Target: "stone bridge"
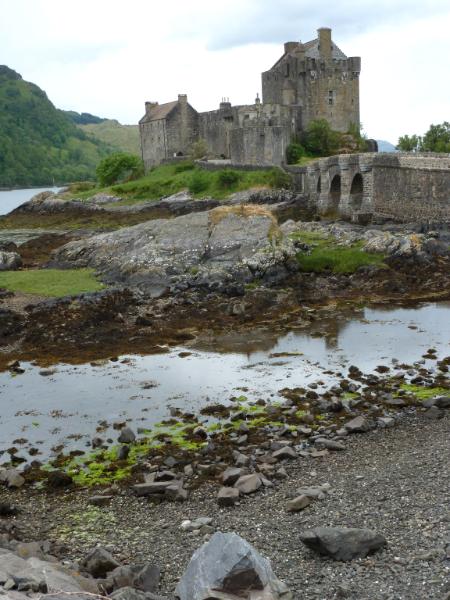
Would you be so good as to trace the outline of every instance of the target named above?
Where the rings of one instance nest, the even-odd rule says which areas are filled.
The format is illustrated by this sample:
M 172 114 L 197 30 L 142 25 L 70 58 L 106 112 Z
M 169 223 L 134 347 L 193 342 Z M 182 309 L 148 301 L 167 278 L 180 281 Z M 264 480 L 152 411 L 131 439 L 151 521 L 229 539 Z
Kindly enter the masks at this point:
M 285 168 L 293 177 L 296 190 L 305 194 L 311 207 L 316 207 L 320 214 L 339 217 L 357 222 L 368 223 L 373 218 L 385 218 L 400 221 L 423 221 L 450 224 L 450 155 L 429 153 L 424 154 L 408 153 L 366 153 L 362 154 L 342 155 L 319 159 L 304 167 L 286 166 Z

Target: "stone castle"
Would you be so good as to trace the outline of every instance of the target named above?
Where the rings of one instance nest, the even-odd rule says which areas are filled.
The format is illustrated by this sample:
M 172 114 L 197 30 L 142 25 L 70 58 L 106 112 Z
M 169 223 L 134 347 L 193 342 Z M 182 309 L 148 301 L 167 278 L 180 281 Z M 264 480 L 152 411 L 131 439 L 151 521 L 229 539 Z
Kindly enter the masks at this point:
M 316 39 L 306 43 L 288 42 L 284 44 L 284 53 L 271 69 L 262 74 L 262 102 L 258 95 L 254 104 L 234 106 L 224 98 L 217 110 L 198 113 L 188 102 L 186 94 L 179 94 L 178 100 L 160 105 L 156 102 L 145 102 L 145 116 L 139 122 L 142 156 L 146 169 L 170 159 L 188 155 L 194 143 L 202 139 L 206 144 L 208 157 L 214 159 L 229 159 L 232 164 L 265 165 L 280 165 L 284 162 L 287 145 L 306 129 L 310 121 L 317 119 L 326 119 L 334 130 L 345 132 L 352 126 L 359 127 L 359 78 L 362 60 L 358 57 L 347 57 L 332 40 L 330 28 L 320 28 Z

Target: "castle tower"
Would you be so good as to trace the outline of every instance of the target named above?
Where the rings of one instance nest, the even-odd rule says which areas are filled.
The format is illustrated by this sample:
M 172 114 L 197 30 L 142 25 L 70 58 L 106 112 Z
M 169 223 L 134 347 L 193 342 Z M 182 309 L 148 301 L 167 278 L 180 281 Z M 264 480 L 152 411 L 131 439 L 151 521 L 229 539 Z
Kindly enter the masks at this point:
M 353 125 L 360 126 L 359 103 L 359 76 L 362 62 L 359 57 L 347 57 L 332 40 L 332 32 L 330 28 L 323 27 L 318 30 L 317 38 L 303 44 L 299 42 L 285 42 L 284 53 L 270 70 L 262 73 L 262 83 L 263 103 L 280 104 L 295 107 L 301 115 L 301 126 L 304 130 L 311 120 L 323 118 L 327 120 L 334 130 L 345 132 Z

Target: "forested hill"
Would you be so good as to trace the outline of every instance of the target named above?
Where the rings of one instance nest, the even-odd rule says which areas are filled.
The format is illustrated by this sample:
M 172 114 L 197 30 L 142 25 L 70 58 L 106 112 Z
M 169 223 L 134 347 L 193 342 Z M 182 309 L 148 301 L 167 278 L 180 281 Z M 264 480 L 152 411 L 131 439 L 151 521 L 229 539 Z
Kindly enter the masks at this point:
M 20 75 L 6 66 L 0 66 L 0 187 L 49 185 L 54 181 L 58 184 L 94 178 L 96 166 L 101 158 L 113 150 L 110 146 L 85 134 L 64 111 L 56 109 L 41 89 L 34 84 L 24 81 Z

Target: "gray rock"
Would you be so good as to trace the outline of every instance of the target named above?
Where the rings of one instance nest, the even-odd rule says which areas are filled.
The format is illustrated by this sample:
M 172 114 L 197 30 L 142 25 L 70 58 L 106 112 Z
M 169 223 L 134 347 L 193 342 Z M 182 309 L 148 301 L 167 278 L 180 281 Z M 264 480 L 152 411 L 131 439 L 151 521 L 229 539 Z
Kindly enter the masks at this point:
M 175 595 L 180 600 L 213 600 L 222 598 L 223 600 L 240 598 L 244 600 L 256 599 L 273 600 L 291 600 L 292 596 L 285 584 L 276 578 L 271 568 L 269 561 L 260 556 L 250 544 L 234 533 L 226 533 L 216 532 L 210 540 L 197 550 L 192 557 L 190 562 L 176 589 Z
M 324 448 L 331 451 L 341 451 L 346 450 L 346 449 L 345 445 L 339 442 L 325 438 L 319 438 L 315 440 L 315 445 L 319 448 Z
M 0 250 L 0 271 L 17 270 L 22 264 L 22 260 L 19 254 L 15 252 L 8 252 Z
M 112 556 L 108 551 L 101 547 L 97 547 L 90 552 L 81 563 L 82 567 L 95 578 L 105 578 L 108 573 L 121 566 L 119 562 L 112 557 Z
M 446 397 L 443 396 L 435 398 L 435 406 L 436 406 L 441 409 L 446 409 L 450 408 L 450 396 Z
M 386 539 L 381 535 L 373 531 L 367 529 L 328 527 L 318 527 L 300 535 L 301 541 L 309 548 L 321 554 L 327 555 L 333 558 L 334 560 L 347 561 L 357 558 L 362 558 L 375 551 L 383 547 L 387 544 Z
M 223 487 L 218 491 L 217 499 L 218 505 L 222 507 L 231 506 L 235 505 L 239 498 L 239 490 L 235 488 L 229 487 Z
M 348 422 L 344 425 L 345 429 L 350 433 L 362 433 L 366 432 L 370 430 L 370 425 L 365 417 L 359 416 Z
M 226 486 L 230 486 L 234 485 L 237 480 L 244 474 L 244 469 L 238 468 L 228 467 L 222 474 L 222 483 Z
M 138 287 L 155 296 L 168 289 L 177 289 L 177 286 L 222 289 L 229 285 L 229 280 L 243 284 L 252 279 L 270 277 L 277 271 L 276 277 L 281 278 L 289 274 L 288 264 L 295 256 L 295 245 L 287 238 L 281 239 L 276 245 L 272 243 L 272 233 L 275 225 L 273 216 L 264 207 L 244 206 L 234 207 L 219 207 L 209 212 L 192 213 L 171 219 L 154 219 L 134 226 L 72 242 L 57 250 L 55 257 L 55 264 L 92 267 L 101 272 L 110 280 Z
M 260 476 L 256 474 L 245 475 L 240 477 L 233 486 L 242 494 L 249 494 L 257 491 L 261 487 L 262 483 Z
M 141 569 L 134 579 L 133 584 L 135 587 L 146 592 L 154 592 L 158 589 L 160 578 L 160 570 L 158 566 L 151 564 L 147 564 Z
M 311 498 L 305 495 L 300 495 L 294 499 L 289 501 L 287 507 L 287 512 L 298 512 L 302 510 L 311 504 Z
M 6 484 L 10 488 L 19 488 L 23 486 L 25 482 L 25 480 L 16 469 L 6 469 L 1 471 L 0 472 L 0 481 Z
M 278 460 L 289 459 L 294 459 L 299 457 L 293 448 L 289 446 L 285 446 L 285 447 L 275 451 L 272 455 L 274 459 Z
M 107 495 L 94 495 L 89 498 L 89 504 L 102 507 L 103 506 L 107 506 L 113 498 L 113 496 Z
M 121 431 L 118 441 L 120 443 L 131 443 L 135 441 L 136 437 L 136 436 L 132 429 L 128 427 L 124 427 Z

